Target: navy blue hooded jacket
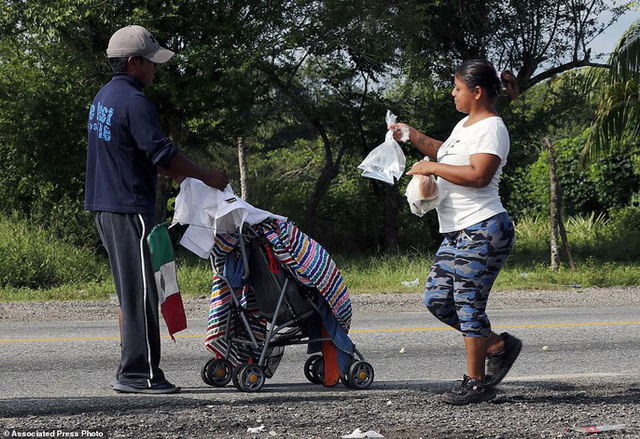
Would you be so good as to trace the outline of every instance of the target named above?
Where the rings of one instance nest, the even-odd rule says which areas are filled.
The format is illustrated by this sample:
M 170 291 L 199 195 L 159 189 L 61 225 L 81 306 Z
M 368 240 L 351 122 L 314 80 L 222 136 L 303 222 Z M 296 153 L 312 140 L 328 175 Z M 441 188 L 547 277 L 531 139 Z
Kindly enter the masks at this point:
M 159 126 L 157 115 L 154 105 L 142 92 L 143 84 L 132 75 L 114 75 L 111 81 L 104 85 L 95 97 L 90 109 L 88 123 L 88 150 L 85 191 L 85 210 L 119 213 L 131 213 L 154 214 L 157 173 L 156 165 L 167 168 L 178 150 Z

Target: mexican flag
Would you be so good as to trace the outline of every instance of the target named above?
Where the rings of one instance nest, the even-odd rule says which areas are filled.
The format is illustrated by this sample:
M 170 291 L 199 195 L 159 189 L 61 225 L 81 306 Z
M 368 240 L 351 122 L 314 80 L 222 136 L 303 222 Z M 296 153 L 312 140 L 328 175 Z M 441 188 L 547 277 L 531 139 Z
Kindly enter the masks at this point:
M 163 223 L 155 226 L 147 237 L 148 246 L 149 245 L 161 311 L 171 337 L 175 341 L 173 334 L 182 330 L 186 329 L 187 325 L 185 313 L 177 281 L 176 270 L 173 250 L 168 231 L 167 223 Z

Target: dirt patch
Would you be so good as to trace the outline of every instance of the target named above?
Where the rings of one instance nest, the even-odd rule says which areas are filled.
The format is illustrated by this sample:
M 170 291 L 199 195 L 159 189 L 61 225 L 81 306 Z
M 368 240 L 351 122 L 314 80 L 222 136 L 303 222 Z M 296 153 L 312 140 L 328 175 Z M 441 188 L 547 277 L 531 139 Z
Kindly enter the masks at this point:
M 578 288 L 566 290 L 546 291 L 529 290 L 525 291 L 492 291 L 489 301 L 489 309 L 520 309 L 609 306 L 640 306 L 640 287 L 628 287 L 626 288 Z M 118 311 L 117 300 L 104 301 L 25 302 L 0 302 L 0 321 L 85 321 L 114 319 Z M 391 294 L 351 294 L 354 312 L 367 311 L 419 312 L 424 310 L 421 293 Z M 183 299 L 186 313 L 189 318 L 206 318 L 209 309 L 208 298 L 204 297 L 189 297 Z

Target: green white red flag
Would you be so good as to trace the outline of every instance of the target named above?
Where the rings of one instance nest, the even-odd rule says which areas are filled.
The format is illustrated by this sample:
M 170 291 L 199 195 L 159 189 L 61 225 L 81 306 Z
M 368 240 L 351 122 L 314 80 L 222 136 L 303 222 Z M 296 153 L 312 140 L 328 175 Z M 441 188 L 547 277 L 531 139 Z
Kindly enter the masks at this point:
M 147 241 L 150 249 L 161 311 L 171 337 L 175 341 L 173 334 L 182 330 L 186 329 L 187 325 L 185 313 L 177 280 L 176 269 L 173 250 L 166 222 L 155 226 L 147 237 Z

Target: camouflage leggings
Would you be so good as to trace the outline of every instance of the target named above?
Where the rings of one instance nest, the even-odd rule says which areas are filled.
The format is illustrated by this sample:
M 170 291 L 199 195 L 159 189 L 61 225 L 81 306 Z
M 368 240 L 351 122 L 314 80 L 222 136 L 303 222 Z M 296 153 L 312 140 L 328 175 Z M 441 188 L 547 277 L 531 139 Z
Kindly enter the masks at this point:
M 426 285 L 424 300 L 425 305 L 434 316 L 446 324 L 453 326 L 458 324 L 464 336 L 475 337 L 489 337 L 491 330 L 491 325 L 485 312 L 488 296 L 494 282 L 512 248 L 514 240 L 514 228 L 507 213 L 503 212 L 460 231 L 445 233 L 445 237 L 435 257 Z

